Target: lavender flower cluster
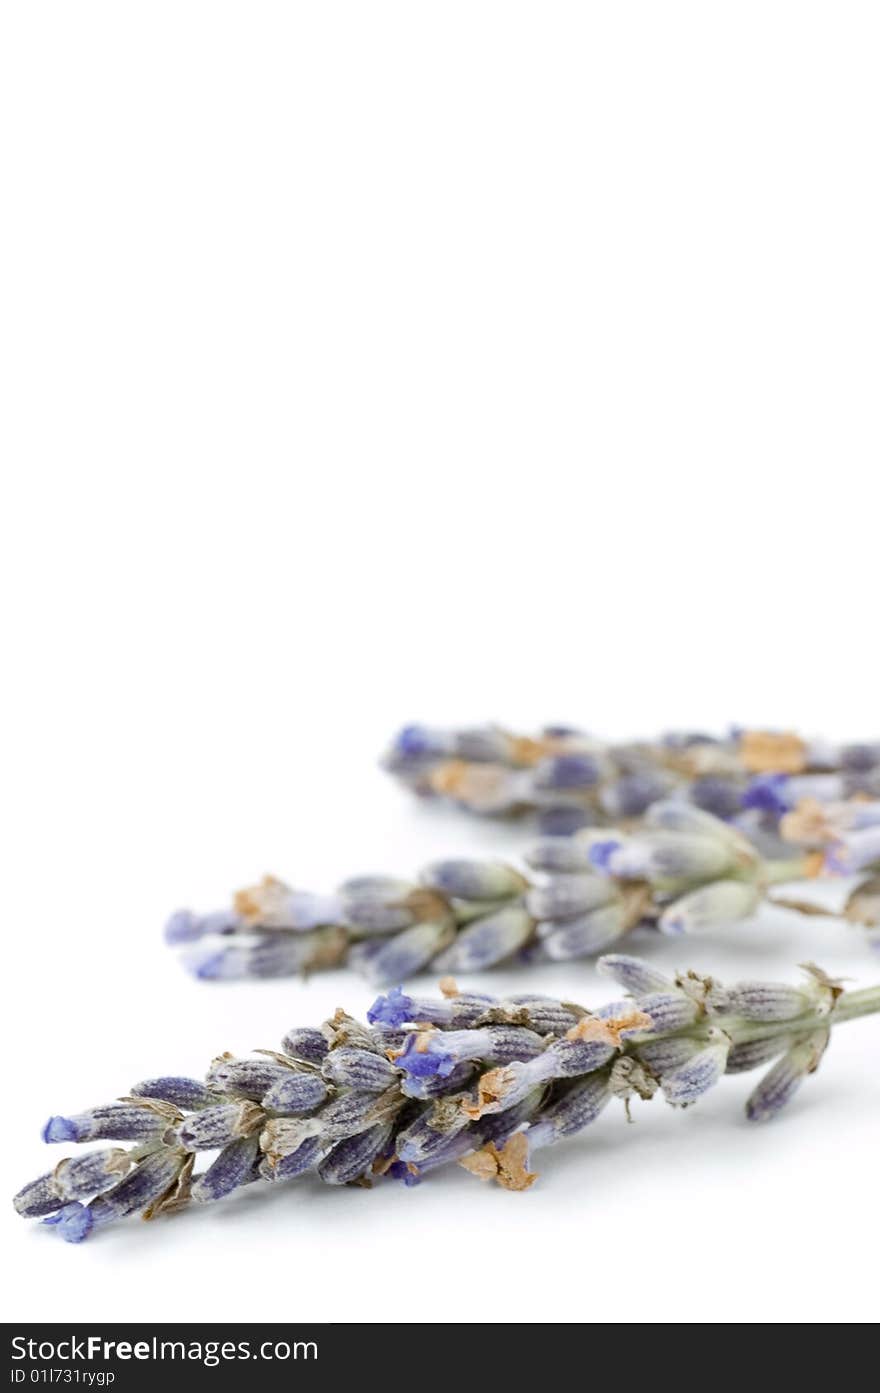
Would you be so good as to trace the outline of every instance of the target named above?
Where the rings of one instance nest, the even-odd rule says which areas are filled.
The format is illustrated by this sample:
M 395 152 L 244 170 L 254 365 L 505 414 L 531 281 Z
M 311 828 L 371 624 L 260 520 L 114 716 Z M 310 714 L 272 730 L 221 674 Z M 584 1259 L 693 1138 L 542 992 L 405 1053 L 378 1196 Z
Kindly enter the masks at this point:
M 532 1184 L 534 1154 L 591 1124 L 611 1100 L 661 1096 L 680 1109 L 694 1103 L 726 1073 L 737 1073 L 775 1061 L 748 1098 L 746 1113 L 753 1122 L 778 1114 L 823 1056 L 833 1024 L 880 1010 L 880 987 L 849 993 L 812 965 L 800 987 L 751 981 L 728 986 L 690 972 L 669 979 L 640 959 L 614 954 L 600 960 L 599 968 L 628 994 L 596 1011 L 533 994 L 506 1000 L 460 993 L 453 980 L 441 981 L 441 998 L 418 998 L 395 989 L 375 1000 L 364 1026 L 340 1010 L 319 1029 L 295 1028 L 284 1037 L 281 1053 L 266 1049 L 241 1059 L 225 1053 L 214 1059 L 203 1081 L 182 1077 L 153 1078 L 137 1085 L 121 1100 L 73 1115 L 50 1117 L 42 1133 L 46 1142 L 101 1142 L 96 1149 L 66 1159 L 19 1191 L 13 1203 L 21 1216 L 39 1218 L 71 1243 L 131 1213 L 150 1219 L 196 1202 L 213 1202 L 252 1182 L 275 1183 L 312 1173 L 327 1185 L 365 1184 L 382 1175 L 411 1186 L 439 1166 L 457 1161 L 474 1174 L 519 1191 Z M 204 1153 L 215 1153 L 207 1169 L 195 1171 Z M 129 1149 L 103 1144 L 128 1141 Z
M 534 812 L 543 833 L 567 835 L 583 827 L 641 817 L 654 802 L 675 796 L 736 825 L 769 855 L 778 855 L 779 836 L 799 841 L 803 814 L 854 800 L 880 799 L 880 741 L 839 745 L 786 732 L 738 730 L 721 739 L 698 733 L 667 734 L 658 740 L 609 744 L 569 727 L 547 727 L 534 736 L 517 735 L 495 726 L 458 730 L 409 725 L 398 732 L 384 758 L 384 767 L 419 795 L 446 799 L 472 813 L 506 817 Z
M 363 876 L 345 882 L 333 896 L 295 889 L 272 877 L 237 894 L 230 909 L 201 915 L 178 910 L 166 924 L 166 941 L 184 947 L 184 962 L 197 977 L 208 980 L 289 975 L 349 962 L 377 985 L 409 978 L 425 968 L 457 973 L 483 970 L 505 962 L 574 959 L 605 951 L 637 928 L 652 928 L 669 935 L 704 930 L 748 919 L 776 884 L 812 874 L 817 867 L 814 849 L 787 846 L 781 859 L 766 858 L 741 829 L 680 798 L 652 802 L 637 822 L 621 828 L 584 828 L 570 837 L 545 836 L 526 852 L 523 870 L 491 860 L 445 860 L 426 866 L 415 883 L 385 876 Z M 850 846 L 858 838 L 880 867 L 880 818 L 852 824 Z M 863 893 L 850 901 L 849 916 L 872 930 L 873 902 Z M 880 802 L 845 805 L 854 818 L 880 806 Z

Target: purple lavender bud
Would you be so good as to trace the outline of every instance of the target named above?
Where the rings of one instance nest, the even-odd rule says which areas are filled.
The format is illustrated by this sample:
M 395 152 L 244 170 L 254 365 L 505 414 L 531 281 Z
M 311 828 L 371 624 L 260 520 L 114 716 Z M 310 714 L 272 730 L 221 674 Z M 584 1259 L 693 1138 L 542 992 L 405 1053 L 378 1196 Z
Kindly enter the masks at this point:
M 840 761 L 843 768 L 858 772 L 866 772 L 875 768 L 880 762 L 880 743 L 876 744 L 861 743 L 844 746 L 840 753 Z
M 532 919 L 525 909 L 514 905 L 476 920 L 460 932 L 455 942 L 436 959 L 435 966 L 442 972 L 479 971 L 513 956 L 530 938 L 533 930 Z
M 565 960 L 593 955 L 614 944 L 629 928 L 623 905 L 618 902 L 597 909 L 590 913 L 569 919 L 546 920 L 538 925 L 537 931 L 546 956 L 551 960 Z
M 466 859 L 438 861 L 424 868 L 420 878 L 422 884 L 448 897 L 473 901 L 496 901 L 520 894 L 526 885 L 523 877 L 504 863 Z
M 404 1047 L 407 1030 L 402 1028 L 396 1029 L 380 1025 L 374 1025 L 371 1029 L 370 1034 L 375 1046 L 375 1052 L 383 1054 L 387 1058 Z
M 363 892 L 356 895 L 349 893 L 344 896 L 341 922 L 353 930 L 363 934 L 377 935 L 400 932 L 414 924 L 417 916 L 413 908 L 400 901 L 413 890 L 411 886 L 407 886 L 405 894 L 398 899 L 387 899 Z
M 253 1179 L 254 1167 L 260 1146 L 256 1135 L 247 1137 L 239 1137 L 226 1145 L 209 1168 L 195 1179 L 191 1189 L 192 1198 L 199 1202 L 210 1202 L 221 1198 Z
M 666 1100 L 674 1106 L 686 1107 L 693 1103 L 713 1086 L 725 1071 L 730 1041 L 719 1033 L 717 1038 L 701 1049 L 677 1069 L 663 1075 L 661 1079 L 661 1087 Z
M 827 1044 L 828 1030 L 818 1030 L 801 1039 L 793 1045 L 759 1082 L 746 1102 L 746 1113 L 749 1120 L 755 1122 L 767 1121 L 778 1113 L 792 1098 L 808 1073 L 815 1071 Z
M 336 1185 L 347 1184 L 362 1177 L 370 1167 L 375 1159 L 383 1152 L 392 1135 L 392 1123 L 384 1122 L 354 1136 L 346 1137 L 333 1146 L 318 1166 L 318 1174 L 325 1183 Z
M 188 1151 L 213 1150 L 259 1130 L 264 1118 L 262 1110 L 249 1101 L 237 1103 L 221 1104 L 204 1109 L 189 1116 L 176 1131 L 180 1144 Z
M 488 1063 L 503 1065 L 515 1061 L 529 1060 L 544 1050 L 545 1043 L 541 1036 L 531 1029 L 510 1025 L 497 1024 L 485 1027 L 483 1031 L 474 1033 L 484 1033 L 487 1038 L 484 1052 L 476 1057 Z
M 730 846 L 713 837 L 687 834 L 664 834 L 659 832 L 633 839 L 629 845 L 628 854 L 619 859 L 627 863 L 627 869 L 614 871 L 615 874 L 633 875 L 646 874 L 652 879 L 707 878 L 721 875 L 731 867 Z M 647 868 L 645 872 L 637 868 L 644 863 Z
M 641 1044 L 635 1051 L 636 1055 L 659 1079 L 669 1073 L 674 1073 L 695 1056 L 701 1050 L 701 1044 L 695 1040 L 682 1037 L 673 1037 Z
M 626 774 L 600 789 L 599 800 L 604 812 L 611 818 L 639 818 L 651 804 L 665 796 L 669 789 L 669 780 L 659 773 L 646 771 Z
M 488 726 L 460 730 L 454 733 L 451 748 L 451 753 L 462 760 L 478 762 L 507 762 L 511 756 L 511 739 L 506 733 L 494 727 Z
M 261 1104 L 263 1109 L 291 1115 L 305 1115 L 322 1105 L 328 1097 L 329 1093 L 325 1083 L 318 1075 L 303 1071 L 290 1071 L 286 1076 L 277 1080 L 262 1097 Z M 363 1051 L 367 1058 L 378 1058 Z
M 599 780 L 601 775 L 601 765 L 599 760 L 587 753 L 572 753 L 554 756 L 539 763 L 534 770 L 535 786 L 542 789 L 576 790 L 592 788 Z
M 363 976 L 379 985 L 388 980 L 380 971 L 378 977 L 374 976 L 373 965 L 386 947 L 397 942 L 402 934 L 394 934 L 358 939 L 351 943 L 346 960 L 347 965 Z M 411 932 L 407 929 L 404 933 Z
M 292 975 L 340 962 L 347 951 L 348 936 L 342 927 L 331 927 L 308 933 L 286 934 L 274 932 L 242 942 L 231 942 L 225 945 L 200 944 L 184 956 L 184 962 L 189 971 L 201 980 L 239 980 L 245 978 L 269 978 Z
M 614 980 L 632 994 L 638 996 L 653 992 L 662 992 L 671 988 L 672 983 L 664 974 L 650 964 L 638 958 L 622 954 L 608 954 L 599 958 L 596 966 L 599 973 Z
M 396 1140 L 396 1154 L 401 1161 L 421 1165 L 432 1157 L 444 1151 L 450 1138 L 457 1135 L 469 1125 L 468 1115 L 461 1109 L 456 1116 L 448 1119 L 448 1124 L 442 1132 L 430 1124 L 433 1110 L 429 1108 L 422 1113 L 406 1128 L 398 1133 Z
M 525 855 L 526 862 L 535 869 L 555 873 L 568 873 L 589 872 L 591 868 L 588 843 L 579 838 L 565 838 L 557 836 L 544 838 L 531 846 Z
M 694 805 L 722 820 L 727 820 L 735 816 L 741 809 L 741 785 L 739 781 L 721 775 L 713 774 L 697 778 L 690 785 L 688 793 Z
M 174 912 L 168 919 L 164 928 L 164 938 L 166 943 L 170 945 L 177 945 L 195 941 L 201 937 L 203 932 L 202 920 L 189 909 L 181 909 Z
M 537 1127 L 547 1124 L 552 1130 L 552 1139 L 556 1140 L 575 1134 L 594 1121 L 601 1113 L 611 1098 L 608 1074 L 591 1074 L 567 1087 L 565 1092 L 552 1104 L 542 1112 Z M 529 1129 L 530 1138 L 535 1127 Z
M 399 1079 L 398 1071 L 386 1058 L 362 1049 L 350 1047 L 341 1047 L 331 1051 L 325 1059 L 322 1072 L 327 1081 L 337 1086 L 377 1093 L 385 1090 Z
M 438 758 L 452 754 L 455 747 L 455 737 L 454 732 L 442 729 L 436 729 L 416 724 L 410 724 L 402 728 L 393 739 L 390 757 L 402 759 L 406 761 Z
M 186 1111 L 206 1106 L 215 1100 L 209 1089 L 200 1081 L 184 1077 L 163 1077 L 141 1081 L 130 1090 L 131 1097 L 153 1099 L 166 1102 Z
M 811 1009 L 814 1004 L 807 992 L 782 984 L 755 982 L 742 982 L 736 984 L 722 993 L 724 1011 L 754 1021 L 783 1021 L 796 1018 Z
M 275 1083 L 287 1079 L 293 1071 L 291 1067 L 276 1061 L 269 1057 L 259 1058 L 234 1058 L 224 1054 L 213 1061 L 207 1075 L 208 1084 L 215 1091 L 233 1096 L 259 1101 Z
M 397 1089 L 391 1089 L 380 1095 L 370 1091 L 349 1090 L 341 1094 L 325 1106 L 315 1120 L 320 1124 L 322 1137 L 333 1140 L 361 1132 L 396 1115 L 404 1102 Z
M 369 1033 L 374 1046 L 374 1052 L 390 1058 L 390 1052 L 402 1049 L 405 1043 L 407 1030 L 401 1028 L 395 1029 L 380 1025 L 373 1025 Z M 363 1047 L 356 1041 L 351 1042 L 358 1047 Z
M 362 956 L 357 953 L 357 944 L 349 954 L 349 962 L 375 985 L 413 976 L 424 969 L 455 937 L 454 923 L 450 920 L 428 921 L 418 923 L 387 940 L 379 940 L 374 951 Z
M 754 810 L 779 818 L 795 806 L 789 789 L 790 777 L 782 772 L 754 775 L 742 795 L 740 801 L 743 809 Z
M 194 943 L 203 938 L 216 935 L 227 935 L 238 931 L 245 927 L 244 920 L 234 909 L 229 908 L 198 916 L 187 910 L 179 910 L 167 921 L 164 932 L 165 941 L 172 945 Z
M 102 1193 L 117 1183 L 121 1176 L 127 1173 L 132 1163 L 132 1154 L 119 1148 L 113 1148 L 89 1152 L 84 1155 L 69 1157 L 61 1161 L 54 1171 L 54 1185 L 57 1192 L 65 1201 L 81 1200 Z
M 92 1217 L 95 1223 L 109 1222 L 147 1207 L 162 1197 L 177 1181 L 185 1160 L 185 1154 L 178 1150 L 163 1148 L 150 1154 L 115 1186 L 94 1200 L 90 1206 Z
M 54 1172 L 49 1172 L 26 1185 L 14 1196 L 13 1204 L 18 1214 L 24 1217 L 38 1218 L 53 1213 L 62 1207 L 64 1200 L 54 1183 Z
M 795 1037 L 787 1034 L 757 1039 L 733 1045 L 728 1056 L 726 1072 L 730 1074 L 748 1071 L 770 1061 L 790 1048 Z
M 594 874 L 558 874 L 551 877 L 546 884 L 532 887 L 525 897 L 526 907 L 534 918 L 540 920 L 551 920 L 589 914 L 594 910 L 608 903 L 616 893 L 615 887 L 604 878 Z
M 422 1157 L 417 1164 L 413 1161 L 400 1159 L 392 1164 L 386 1173 L 390 1178 L 400 1180 L 409 1187 L 419 1184 L 426 1173 L 443 1165 L 454 1163 L 473 1150 L 482 1142 L 475 1135 L 475 1129 L 466 1128 L 460 1132 L 449 1135 L 442 1135 L 442 1143 L 428 1155 Z
M 546 1091 L 545 1086 L 539 1086 L 512 1106 L 499 1113 L 487 1115 L 467 1129 L 465 1134 L 473 1139 L 474 1146 L 479 1146 L 491 1141 L 500 1145 L 534 1116 L 543 1101 Z
M 294 1028 L 285 1035 L 282 1043 L 284 1053 L 298 1060 L 320 1066 L 329 1048 L 328 1041 L 320 1030 L 315 1028 Z
M 125 1103 L 115 1103 L 94 1108 L 82 1113 L 68 1117 L 55 1116 L 49 1119 L 43 1130 L 43 1140 L 50 1143 L 71 1141 L 80 1142 L 96 1140 L 125 1140 L 142 1142 L 160 1138 L 169 1127 L 170 1115 L 157 1109 Z
M 663 912 L 658 923 L 661 932 L 670 935 L 678 935 L 739 921 L 754 913 L 761 899 L 761 891 L 753 883 L 731 880 L 719 880 L 691 891 L 673 901 Z
M 278 1159 L 274 1166 L 266 1164 L 264 1178 L 276 1181 L 291 1179 L 301 1175 L 314 1167 L 320 1158 L 326 1145 L 317 1134 L 305 1138 L 296 1150 Z
M 650 1016 L 652 1023 L 649 1033 L 657 1035 L 665 1034 L 688 1027 L 696 1021 L 699 1014 L 699 1008 L 696 1002 L 684 992 L 667 990 L 647 994 L 638 998 L 638 1008 Z
M 540 1035 L 563 1035 L 578 1024 L 581 1013 L 554 998 L 529 993 L 513 996 L 510 1003 L 527 1011 L 528 1019 L 523 1023 Z
M 547 1077 L 569 1078 L 591 1073 L 605 1065 L 617 1052 L 613 1046 L 601 1040 L 573 1039 L 564 1038 L 550 1045 L 546 1052 L 551 1072 Z
M 77 1243 L 84 1241 L 88 1236 L 95 1222 L 92 1210 L 75 1201 L 66 1205 L 51 1217 L 43 1220 L 44 1224 L 56 1225 L 59 1236 L 66 1242 Z
M 538 816 L 538 829 L 543 838 L 564 839 L 572 837 L 583 828 L 596 825 L 596 818 L 589 808 L 573 806 L 554 806 L 540 809 Z
M 289 897 L 289 921 L 287 925 L 279 925 L 299 931 L 305 931 L 339 923 L 343 911 L 340 899 L 333 895 L 324 895 L 294 890 Z

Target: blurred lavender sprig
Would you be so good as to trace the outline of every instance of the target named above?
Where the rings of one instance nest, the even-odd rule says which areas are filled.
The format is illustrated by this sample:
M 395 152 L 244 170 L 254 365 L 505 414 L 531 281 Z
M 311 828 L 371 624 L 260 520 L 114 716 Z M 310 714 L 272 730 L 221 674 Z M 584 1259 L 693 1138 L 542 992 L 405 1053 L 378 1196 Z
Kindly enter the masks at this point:
M 683 800 L 669 799 L 652 804 L 638 822 L 627 827 L 585 828 L 570 837 L 544 837 L 527 851 L 522 870 L 491 860 L 456 859 L 431 863 L 414 882 L 387 876 L 362 876 L 345 882 L 334 895 L 318 895 L 295 889 L 272 877 L 237 894 L 230 909 L 203 915 L 178 910 L 165 927 L 168 942 L 184 945 L 184 959 L 193 974 L 205 980 L 291 975 L 349 962 L 377 984 L 406 979 L 427 968 L 458 973 L 483 970 L 505 962 L 575 959 L 603 952 L 640 926 L 673 935 L 707 930 L 748 919 L 777 884 L 813 874 L 823 863 L 814 850 L 788 847 L 784 858 L 769 859 L 736 827 Z M 851 835 L 875 837 L 880 827 L 860 827 Z
M 148 1219 L 199 1202 L 211 1202 L 253 1183 L 273 1183 L 313 1172 L 326 1184 L 365 1184 L 383 1175 L 411 1185 L 441 1165 L 457 1161 L 474 1174 L 519 1191 L 532 1185 L 534 1154 L 593 1123 L 610 1101 L 660 1096 L 681 1109 L 697 1101 L 725 1073 L 742 1072 L 775 1061 L 746 1101 L 746 1114 L 754 1122 L 776 1116 L 819 1063 L 835 1024 L 880 1010 L 880 987 L 847 992 L 812 965 L 799 986 L 749 981 L 728 986 L 690 972 L 669 979 L 638 958 L 611 954 L 598 965 L 627 995 L 595 1011 L 537 995 L 505 999 L 463 994 L 448 980 L 441 998 L 416 998 L 396 989 L 374 1001 L 365 1025 L 339 1011 L 320 1027 L 288 1031 L 279 1052 L 268 1050 L 240 1059 L 224 1053 L 213 1060 L 204 1080 L 170 1077 L 149 1079 L 116 1103 L 50 1119 L 43 1131 L 45 1141 L 99 1141 L 99 1148 L 63 1161 L 22 1189 L 13 1201 L 20 1215 L 42 1219 L 68 1241 L 80 1242 L 94 1230 L 135 1212 Z M 214 1156 L 206 1168 L 195 1170 L 204 1153 Z M 129 1150 L 103 1143 L 132 1141 Z
M 397 733 L 383 759 L 383 766 L 406 786 L 421 796 L 445 799 L 470 812 L 486 816 L 508 817 L 534 814 L 543 833 L 567 835 L 583 827 L 641 817 L 651 804 L 673 795 L 738 826 L 767 854 L 777 855 L 780 821 L 807 802 L 838 803 L 855 798 L 880 798 L 880 741 L 845 744 L 803 738 L 791 732 L 736 730 L 721 739 L 701 733 L 672 733 L 655 740 L 610 744 L 570 727 L 548 727 L 529 737 L 494 726 L 451 730 L 410 724 Z

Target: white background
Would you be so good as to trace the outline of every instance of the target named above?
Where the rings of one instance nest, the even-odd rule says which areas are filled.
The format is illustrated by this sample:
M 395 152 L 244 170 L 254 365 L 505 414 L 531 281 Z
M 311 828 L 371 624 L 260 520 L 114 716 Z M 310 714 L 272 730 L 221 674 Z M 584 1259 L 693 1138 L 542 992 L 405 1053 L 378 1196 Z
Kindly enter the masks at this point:
M 383 741 L 401 721 L 576 721 L 610 736 L 758 721 L 851 738 L 878 734 L 877 587 L 878 496 L 878 10 L 871 4 L 262 3 L 12 3 L 0 30 L 3 459 L 5 994 L 3 1189 L 8 1195 L 47 1165 L 37 1133 L 46 1116 L 109 1100 L 145 1074 L 201 1071 L 216 1051 L 274 1044 L 291 1023 L 316 1023 L 338 1003 L 362 1012 L 373 994 L 348 971 L 313 981 L 215 987 L 190 982 L 158 937 L 164 916 L 181 902 L 207 909 L 267 869 L 317 889 L 360 869 L 408 871 L 438 852 L 520 846 L 521 836 L 411 805 L 374 767 Z M 820 1072 L 776 1125 L 750 1129 L 741 1113 L 750 1078 L 730 1079 L 686 1115 L 654 1102 L 629 1129 L 618 1111 L 540 1162 L 541 1181 L 523 1196 L 485 1188 L 458 1168 L 416 1189 L 328 1190 L 309 1180 L 148 1226 L 132 1220 L 76 1249 L 3 1210 L 7 1318 L 844 1320 L 876 1317 L 879 1022 L 843 1026 Z M 733 974 L 790 974 L 807 955 L 864 983 L 880 970 L 855 932 L 781 915 L 721 941 L 666 946 L 665 961 Z M 595 1004 L 607 990 L 584 963 L 545 968 L 528 981 Z M 523 990 L 524 977 L 499 972 L 481 984 Z

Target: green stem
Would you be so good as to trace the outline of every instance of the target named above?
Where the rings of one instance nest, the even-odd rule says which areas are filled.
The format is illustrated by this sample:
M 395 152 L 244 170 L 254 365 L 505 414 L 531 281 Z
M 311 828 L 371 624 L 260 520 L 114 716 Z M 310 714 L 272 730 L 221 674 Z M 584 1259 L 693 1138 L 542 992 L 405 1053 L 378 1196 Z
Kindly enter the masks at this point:
M 804 1034 L 814 1030 L 838 1024 L 880 1011 L 880 985 L 843 993 L 830 1013 L 810 1012 L 784 1021 L 760 1022 L 721 1016 L 709 1021 L 727 1033 L 734 1044 L 746 1043 L 753 1040 L 793 1034 Z M 703 1039 L 707 1023 L 703 1021 L 696 1026 L 673 1033 Z
M 765 887 L 771 885 L 804 879 L 807 874 L 807 867 L 808 863 L 805 857 L 800 856 L 796 858 L 780 860 L 767 860 L 762 863 L 759 878 L 760 883 Z
M 838 999 L 831 1017 L 833 1023 L 843 1022 L 880 1011 L 880 985 L 843 993 Z

